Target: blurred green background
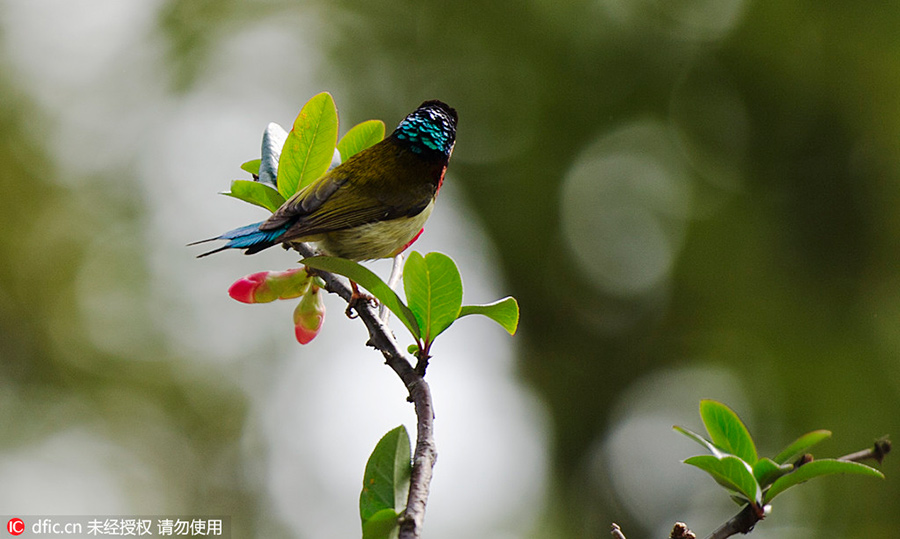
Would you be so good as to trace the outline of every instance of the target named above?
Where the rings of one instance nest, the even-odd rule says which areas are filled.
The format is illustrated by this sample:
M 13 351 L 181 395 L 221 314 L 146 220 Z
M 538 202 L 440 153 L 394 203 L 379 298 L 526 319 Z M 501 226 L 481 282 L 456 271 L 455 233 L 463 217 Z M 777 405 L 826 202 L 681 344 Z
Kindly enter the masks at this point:
M 630 539 L 662 537 L 678 518 L 703 535 L 738 511 L 710 480 L 679 462 L 696 450 L 670 430 L 673 423 L 699 429 L 698 399 L 716 397 L 736 409 L 769 455 L 809 429 L 828 428 L 836 434 L 817 454 L 836 457 L 900 430 L 900 37 L 900 4 L 891 2 L 577 0 L 509 2 L 210 0 L 5 0 L 0 6 L 0 261 L 0 512 L 27 514 L 228 514 L 238 537 L 348 537 L 359 533 L 354 510 L 366 455 L 383 432 L 412 416 L 399 383 L 364 344 L 365 335 L 332 300 L 323 335 L 306 349 L 293 342 L 289 306 L 250 308 L 227 299 L 226 286 L 246 272 L 289 267 L 296 259 L 281 251 L 245 258 L 230 252 L 197 262 L 184 244 L 262 218 L 258 211 L 214 194 L 242 175 L 239 164 L 258 155 L 260 134 L 270 120 L 289 126 L 303 102 L 322 89 L 334 93 L 345 129 L 359 121 L 380 117 L 390 128 L 423 100 L 440 97 L 460 111 L 458 142 L 439 206 L 417 249 L 446 251 L 460 263 L 469 303 L 515 295 L 523 313 L 516 338 L 468 321 L 444 336 L 429 373 L 435 392 L 439 457 L 426 526 L 426 537 L 606 537 L 610 521 L 621 523 Z M 900 526 L 900 467 L 889 456 L 884 483 L 856 477 L 822 479 L 783 496 L 753 538 L 891 537 Z

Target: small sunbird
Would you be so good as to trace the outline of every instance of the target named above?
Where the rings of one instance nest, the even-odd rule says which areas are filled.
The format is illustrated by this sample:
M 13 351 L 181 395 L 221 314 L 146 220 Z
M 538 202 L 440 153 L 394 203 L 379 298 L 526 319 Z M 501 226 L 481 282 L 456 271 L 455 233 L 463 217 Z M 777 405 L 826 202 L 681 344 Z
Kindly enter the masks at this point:
M 417 239 L 433 209 L 436 197 L 441 187 L 455 143 L 458 117 L 456 110 L 439 100 L 429 100 L 405 117 L 388 137 L 351 157 L 297 192 L 266 220 L 229 231 L 219 236 L 190 244 L 227 239 L 226 245 L 199 255 L 203 257 L 226 249 L 244 249 L 245 254 L 253 254 L 278 244 L 288 246 L 293 242 L 313 242 L 327 254 L 356 261 L 390 258 L 399 254 Z

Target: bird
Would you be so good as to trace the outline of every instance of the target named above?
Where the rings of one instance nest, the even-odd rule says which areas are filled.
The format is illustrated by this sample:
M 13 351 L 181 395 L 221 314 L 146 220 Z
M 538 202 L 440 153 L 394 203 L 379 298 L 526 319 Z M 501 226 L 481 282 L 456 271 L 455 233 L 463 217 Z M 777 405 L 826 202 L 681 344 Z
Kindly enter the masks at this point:
M 442 101 L 429 99 L 405 117 L 388 137 L 351 157 L 295 193 L 266 220 L 234 229 L 215 237 L 195 242 L 189 245 L 227 239 L 226 245 L 201 254 L 198 258 L 229 249 L 242 249 L 249 255 L 280 244 L 288 248 L 295 242 L 311 242 L 327 254 L 356 261 L 391 258 L 401 253 L 418 238 L 434 207 L 436 197 L 441 188 L 456 141 L 457 111 Z

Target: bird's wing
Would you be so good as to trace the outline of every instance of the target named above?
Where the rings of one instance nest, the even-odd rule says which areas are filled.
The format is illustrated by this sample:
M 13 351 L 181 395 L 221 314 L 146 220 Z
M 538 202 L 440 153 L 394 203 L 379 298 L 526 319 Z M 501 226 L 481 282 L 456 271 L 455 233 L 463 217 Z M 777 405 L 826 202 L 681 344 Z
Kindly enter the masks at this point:
M 288 223 L 310 215 L 320 208 L 334 193 L 349 181 L 349 176 L 342 174 L 334 174 L 334 169 L 313 182 L 309 185 L 296 193 L 287 201 L 268 219 L 259 228 L 263 230 L 276 229 Z
M 376 168 L 366 160 L 349 160 L 343 165 L 332 170 L 293 196 L 266 221 L 260 226 L 261 230 L 275 229 L 290 222 L 294 223 L 282 238 L 288 240 L 355 227 L 374 222 L 419 214 L 434 197 L 435 188 L 426 181 L 414 186 L 388 177 L 385 171 L 405 170 L 389 158 L 382 160 Z M 420 170 L 408 171 L 417 174 L 425 172 Z

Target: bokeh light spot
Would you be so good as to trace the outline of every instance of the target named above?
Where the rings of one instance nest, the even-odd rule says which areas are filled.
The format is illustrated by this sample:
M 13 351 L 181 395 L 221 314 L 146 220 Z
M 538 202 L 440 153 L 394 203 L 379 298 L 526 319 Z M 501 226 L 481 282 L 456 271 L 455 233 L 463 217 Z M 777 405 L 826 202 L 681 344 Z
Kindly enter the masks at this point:
M 614 295 L 627 296 L 649 292 L 666 280 L 682 242 L 686 220 L 691 210 L 691 183 L 683 160 L 674 146 L 668 130 L 657 121 L 640 121 L 600 138 L 582 153 L 565 178 L 561 200 L 562 229 L 566 244 L 580 268 L 600 290 Z

